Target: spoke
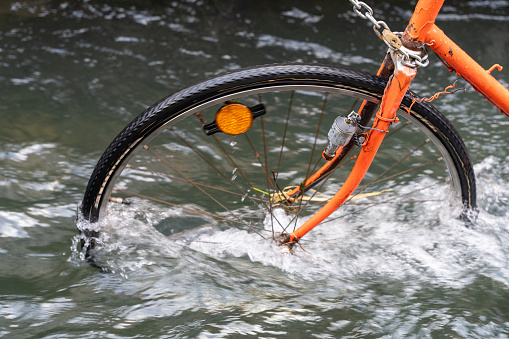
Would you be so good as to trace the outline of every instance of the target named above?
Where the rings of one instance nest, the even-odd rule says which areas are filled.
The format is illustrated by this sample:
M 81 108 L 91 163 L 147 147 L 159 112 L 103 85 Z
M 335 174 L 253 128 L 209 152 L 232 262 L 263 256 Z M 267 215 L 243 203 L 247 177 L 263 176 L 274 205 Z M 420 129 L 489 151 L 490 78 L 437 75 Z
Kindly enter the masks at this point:
M 366 207 L 357 210 L 352 212 L 322 221 L 322 224 L 340 219 L 351 215 L 355 215 L 368 209 L 373 205 L 392 204 L 396 204 L 403 203 L 411 200 L 403 200 L 401 203 L 400 200 L 387 199 L 382 201 L 371 204 L 366 204 Z M 399 195 L 398 198 L 406 197 L 417 192 L 421 192 L 435 187 L 436 186 L 445 183 L 451 180 L 449 178 L 436 182 L 436 183 L 426 187 L 424 187 L 416 191 L 412 191 L 405 194 Z M 360 204 L 358 203 L 350 203 L 346 202 L 345 205 Z M 436 200 L 425 200 L 428 201 L 434 201 Z M 437 201 L 444 201 L 439 199 Z
M 267 211 L 270 211 L 270 209 L 266 202 L 262 197 L 257 189 L 254 188 L 254 187 L 249 180 L 242 170 L 236 163 L 229 153 L 224 149 L 224 147 L 218 139 L 213 135 L 212 136 L 216 143 L 221 149 L 225 155 L 236 169 L 242 177 L 251 188 L 256 196 L 257 196 L 259 200 L 264 206 Z M 280 222 L 276 217 L 275 219 L 279 225 L 283 228 L 282 224 Z
M 261 132 L 263 148 L 264 158 L 265 167 L 264 168 L 267 175 L 267 187 L 269 194 L 270 192 L 271 181 L 267 172 L 268 166 L 267 152 L 266 141 L 265 131 L 264 118 L 262 115 L 260 118 Z M 259 98 L 259 104 L 262 104 L 262 97 L 260 93 Z M 248 139 L 251 146 L 252 146 L 251 142 L 250 142 L 249 138 Z M 246 133 L 246 137 L 248 137 L 247 134 Z
M 134 197 L 139 197 L 144 199 L 153 201 L 164 204 L 182 208 L 186 208 L 183 205 L 173 204 L 172 203 L 155 198 L 143 195 L 138 194 L 130 191 L 120 189 L 115 186 L 114 191 L 130 195 Z M 134 210 L 130 209 L 120 208 L 115 211 L 126 212 L 136 214 L 157 214 L 162 215 L 166 213 L 166 211 L 143 210 L 139 209 Z M 192 212 L 190 211 L 186 213 L 186 215 L 193 216 L 202 216 L 205 214 L 200 210 L 195 210 L 198 212 Z M 223 220 L 227 220 L 227 219 L 216 214 L 210 214 L 216 218 L 220 218 Z M 253 219 L 260 220 L 260 217 L 247 217 L 247 216 L 243 219 Z M 256 229 L 257 227 L 252 226 Z
M 116 187 L 113 189 L 117 192 L 123 193 L 127 195 L 137 197 L 143 199 L 148 200 L 167 205 L 179 208 L 191 213 L 187 215 L 203 215 L 226 221 L 230 221 L 235 223 L 250 226 L 241 221 L 232 220 L 218 214 L 212 213 L 178 204 L 145 195 L 127 190 L 121 189 Z
M 361 100 L 358 98 L 356 98 L 352 104 L 350 110 L 346 113 L 348 114 L 353 111 L 355 110 L 355 108 L 359 102 Z M 359 113 L 359 110 L 357 110 L 357 113 Z M 361 104 L 360 106 L 362 106 Z
M 311 184 L 310 188 L 314 186 L 315 183 L 318 183 L 330 177 L 330 175 L 338 169 L 342 167 L 358 157 L 355 155 L 345 160 L 344 158 L 341 163 L 336 166 L 331 172 L 327 172 L 318 178 Z M 411 123 L 412 122 L 408 121 L 407 122 L 398 127 L 397 129 L 388 134 L 385 138 L 385 140 L 389 139 L 391 136 L 400 131 Z M 319 165 L 321 158 L 319 158 L 312 171 L 310 172 L 314 173 L 316 169 Z M 352 105 L 354 106 L 350 109 L 353 110 L 358 100 Z M 353 149 L 352 149 L 348 152 L 350 153 Z
M 265 168 L 268 169 L 268 157 L 266 143 L 265 127 L 264 122 L 264 117 L 262 116 L 260 117 L 261 131 L 263 144 L 264 156 L 265 164 Z M 271 217 L 271 223 L 272 237 L 274 238 L 275 234 L 274 232 L 274 228 L 273 211 L 272 213 L 273 207 L 272 201 L 270 198 L 268 207 L 268 211 Z M 271 182 L 267 172 L 267 192 L 269 193 L 269 197 L 271 191 L 270 186 Z M 259 104 L 263 104 L 262 95 L 260 94 L 259 93 L 258 98 Z M 274 187 L 274 193 L 276 189 Z
M 368 205 L 372 206 L 375 205 L 396 204 L 412 203 L 421 202 L 440 202 L 444 200 L 442 199 L 413 199 L 411 200 L 401 200 L 393 201 L 373 202 L 366 202 L 356 203 L 358 202 L 350 203 L 345 203 L 344 205 L 352 206 L 363 205 Z
M 265 175 L 269 183 L 269 188 L 268 192 L 269 196 L 269 203 L 268 207 L 267 204 L 263 201 L 267 209 L 271 216 L 271 221 L 272 223 L 272 218 L 276 219 L 277 223 L 281 226 L 282 229 L 286 229 L 277 218 L 274 218 L 274 214 L 272 212 L 272 201 L 270 198 L 270 191 L 271 193 L 270 187 L 271 185 L 274 193 L 277 189 L 275 185 L 272 181 L 267 170 L 260 159 L 259 153 L 256 150 L 248 135 L 244 134 L 246 139 L 250 146 L 254 154 L 262 168 Z M 253 186 L 251 185 L 251 187 L 255 187 Z
M 438 158 L 423 164 L 408 169 L 392 175 L 375 181 L 370 182 L 368 185 L 371 185 L 379 183 L 402 175 L 431 165 L 440 161 L 444 158 L 440 157 Z M 362 190 L 363 190 L 367 187 L 363 187 Z M 359 191 L 356 195 L 361 193 Z
M 276 189 L 274 184 L 270 178 L 269 174 L 266 167 L 265 166 L 261 160 L 260 157 L 259 153 L 256 150 L 248 135 L 246 134 L 244 134 L 245 137 L 252 150 L 253 151 L 255 156 L 262 168 L 268 181 L 269 188 L 271 185 L 273 190 L 274 189 Z
M 298 210 L 296 215 L 294 216 L 290 222 L 290 224 L 295 220 L 293 219 L 297 218 L 301 211 L 305 209 L 307 206 L 312 207 L 326 203 L 326 202 L 327 201 L 314 204 L 310 204 L 310 203 L 315 196 L 315 195 L 319 193 L 322 188 L 337 168 L 325 175 L 324 178 L 320 184 L 320 186 L 316 189 L 311 197 L 305 204 L 302 208 Z M 302 197 L 304 197 L 304 193 L 303 192 Z
M 188 178 L 179 170 L 175 167 L 171 165 L 168 161 L 151 149 L 145 144 L 144 148 L 155 157 L 158 159 L 166 166 L 177 173 L 188 182 L 209 198 L 220 206 L 234 218 L 239 220 L 242 224 L 243 222 L 241 218 L 234 214 L 229 208 L 225 206 L 215 198 L 208 193 L 203 189 Z M 257 232 L 261 237 L 265 239 L 262 235 Z
M 245 196 L 247 192 L 245 192 L 228 177 L 213 164 L 194 147 L 177 133 L 174 129 L 170 128 L 169 128 L 173 133 L 176 136 L 188 147 L 196 154 L 202 159 L 228 182 L 237 189 L 240 193 L 236 193 L 230 192 L 228 193 L 236 194 L 240 194 L 241 196 Z M 252 197 L 246 196 L 251 200 L 255 201 Z M 217 190 L 222 191 L 229 192 L 227 191 L 222 189 L 218 189 Z M 206 186 L 206 187 L 210 187 L 214 189 L 217 189 L 215 188 L 210 186 Z
M 310 175 L 310 171 L 313 160 L 314 154 L 322 123 L 325 112 L 326 107 L 329 93 L 325 93 L 323 101 L 320 115 L 318 123 L 316 130 L 314 141 L 308 165 L 308 167 L 305 178 L 303 182 L 305 183 L 309 177 Z M 292 223 L 294 219 L 295 220 L 293 230 L 294 232 L 297 227 L 298 217 L 301 210 L 302 203 L 302 199 L 300 199 L 298 209 L 297 208 L 298 213 L 295 215 L 297 216 L 292 219 Z
M 324 98 L 324 100 L 322 104 L 321 112 L 318 124 L 316 131 L 313 145 L 311 153 L 309 162 L 308 163 L 308 167 L 306 175 L 304 182 L 309 178 L 310 174 L 311 165 L 313 162 L 314 153 L 316 148 L 316 146 L 320 131 L 323 119 L 324 113 L 325 115 L 325 110 L 327 103 L 329 93 L 325 93 Z
M 280 171 L 280 167 L 283 155 L 287 132 L 291 114 L 295 92 L 296 91 L 291 91 L 290 94 L 290 99 L 288 107 L 287 112 L 284 129 L 283 136 L 281 143 L 281 147 L 277 166 L 275 174 L 273 170 L 273 176 L 275 185 L 279 192 L 282 190 L 278 187 L 277 179 L 278 180 L 279 175 Z M 273 205 L 271 200 L 270 204 L 271 210 L 270 210 L 273 235 L 274 237 L 273 216 L 272 209 Z M 282 232 L 286 232 L 284 228 Z
M 244 134 L 245 137 L 261 167 L 262 167 L 264 173 L 267 179 L 268 187 L 269 200 L 269 204 L 268 205 L 263 201 L 271 217 L 271 223 L 273 223 L 274 218 L 276 221 L 283 230 L 284 230 L 288 227 L 283 226 L 279 220 L 279 219 L 275 218 L 274 213 L 272 213 L 272 199 L 270 199 L 271 193 L 271 185 L 272 187 L 272 191 L 276 192 L 277 188 L 275 184 L 271 179 L 266 167 L 265 167 L 260 158 L 259 154 L 256 150 L 253 143 L 252 142 L 247 134 Z M 249 186 L 253 187 L 251 184 Z M 272 228 L 273 230 L 273 225 Z
M 289 122 L 293 104 L 293 102 L 295 91 L 291 91 L 290 98 L 289 106 L 288 107 L 283 136 L 281 146 L 278 163 L 276 171 L 276 175 L 275 180 L 276 182 L 280 172 L 280 167 L 283 155 L 283 152 L 285 144 L 288 127 Z
M 411 121 L 409 120 L 408 119 L 405 123 L 400 126 L 399 126 L 395 129 L 387 134 L 384 139 L 388 139 L 389 138 L 393 135 L 397 133 L 403 129 L 404 128 L 411 124 Z
M 129 164 L 125 167 L 136 171 L 150 173 L 156 176 L 162 177 L 177 181 L 189 183 L 189 181 L 182 178 L 159 172 L 154 171 L 149 169 L 145 169 L 133 166 Z M 231 191 L 217 187 L 200 183 L 193 181 L 192 183 L 193 185 L 197 185 L 202 187 L 226 193 L 237 196 L 244 197 L 245 193 L 241 191 L 240 193 Z M 250 199 L 255 200 L 255 197 Z
M 127 190 L 120 189 L 116 187 L 113 189 L 117 192 L 123 193 L 130 196 L 137 197 L 143 199 L 152 201 L 166 205 L 183 209 L 187 212 L 187 215 L 196 216 L 207 216 L 223 221 L 235 223 L 239 225 L 247 226 L 261 236 L 256 230 L 257 229 L 261 231 L 266 231 L 266 230 L 256 227 L 241 220 L 236 220 L 223 216 L 219 214 L 207 212 L 207 211 L 189 207 L 180 204 L 176 204 L 171 202 L 156 198 L 145 195 Z M 158 213 L 163 213 L 162 211 Z M 260 219 L 259 217 L 255 219 Z
M 369 185 L 371 185 L 385 181 L 416 170 L 426 167 L 435 163 L 442 160 L 442 157 L 440 157 L 427 163 L 405 170 L 395 174 L 388 177 L 383 178 L 376 181 L 372 181 Z M 351 196 L 343 205 L 351 205 L 351 203 L 349 204 L 348 201 L 353 199 L 361 194 L 361 192 L 357 192 L 357 193 L 351 195 Z M 312 205 L 310 206 L 315 206 L 319 204 L 317 203 L 317 204 Z M 363 187 L 363 191 L 366 188 L 368 187 Z M 333 171 L 332 173 L 328 176 L 332 175 Z M 422 189 L 418 191 L 422 191 L 423 189 Z
M 369 183 L 362 187 L 361 187 L 357 193 L 358 194 L 362 192 L 367 188 L 373 184 L 381 181 L 383 181 L 379 179 L 407 159 L 417 151 L 430 142 L 431 140 L 428 138 L 422 143 L 411 150 L 404 156 L 393 164 L 383 172 L 380 174 Z M 388 180 L 386 179 L 388 178 L 384 179 L 382 180 Z M 395 176 L 390 176 L 393 177 Z

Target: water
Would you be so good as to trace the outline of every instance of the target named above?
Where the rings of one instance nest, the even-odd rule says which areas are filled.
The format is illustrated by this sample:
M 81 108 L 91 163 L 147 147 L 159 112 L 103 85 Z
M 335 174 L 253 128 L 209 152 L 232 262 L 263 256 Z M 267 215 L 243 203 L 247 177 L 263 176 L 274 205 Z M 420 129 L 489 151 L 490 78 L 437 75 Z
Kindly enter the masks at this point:
M 0 337 L 29 338 L 240 337 L 405 337 L 504 338 L 509 336 L 509 214 L 507 130 L 509 121 L 459 79 L 457 86 L 468 88 L 467 92 L 443 97 L 435 104 L 450 118 L 465 139 L 475 166 L 478 183 L 479 218 L 472 229 L 449 217 L 449 210 L 426 211 L 411 225 L 389 211 L 370 211 L 362 220 L 338 221 L 324 224 L 304 249 L 295 256 L 282 254 L 276 246 L 231 228 L 211 234 L 212 242 L 171 242 L 157 235 L 150 224 L 133 219 L 105 219 L 102 226 L 112 230 L 105 242 L 102 259 L 112 273 L 101 273 L 84 262 L 76 248 L 76 209 L 97 159 L 119 130 L 149 104 L 183 86 L 225 70 L 251 65 L 287 61 L 334 63 L 375 72 L 384 49 L 366 24 L 353 15 L 347 2 L 307 1 L 178 1 L 120 2 L 35 1 L 5 1 L 0 4 L 0 291 Z M 455 1 L 448 1 L 438 24 L 486 68 L 497 62 L 508 67 L 509 5 L 507 1 Z M 428 68 L 421 71 L 412 89 L 424 95 L 432 95 L 457 79 L 434 58 Z M 407 1 L 376 1 L 375 15 L 397 31 L 410 14 Z M 506 69 L 495 76 L 507 84 L 509 80 Z

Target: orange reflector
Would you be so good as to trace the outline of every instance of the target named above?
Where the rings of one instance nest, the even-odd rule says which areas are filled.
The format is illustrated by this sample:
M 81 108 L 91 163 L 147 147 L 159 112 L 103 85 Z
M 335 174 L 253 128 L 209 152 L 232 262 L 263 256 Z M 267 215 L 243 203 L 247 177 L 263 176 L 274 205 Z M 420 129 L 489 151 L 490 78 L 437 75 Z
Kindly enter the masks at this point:
M 216 114 L 215 120 L 218 128 L 224 133 L 232 135 L 237 135 L 246 132 L 251 127 L 253 120 L 253 116 L 250 109 L 246 105 L 239 104 L 233 103 L 235 104 L 229 104 L 221 108 Z

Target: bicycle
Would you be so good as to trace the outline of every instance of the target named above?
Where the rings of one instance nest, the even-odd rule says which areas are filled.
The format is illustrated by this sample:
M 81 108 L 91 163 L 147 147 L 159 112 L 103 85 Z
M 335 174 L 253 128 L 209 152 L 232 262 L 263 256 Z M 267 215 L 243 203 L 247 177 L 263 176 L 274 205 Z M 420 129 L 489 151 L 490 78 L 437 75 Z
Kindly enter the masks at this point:
M 150 219 L 164 236 L 190 241 L 206 234 L 211 228 L 222 229 L 237 227 L 274 241 L 290 250 L 310 231 L 320 224 L 339 218 L 363 218 L 363 211 L 390 204 L 399 217 L 414 222 L 424 210 L 440 210 L 445 203 L 457 208 L 456 216 L 468 219 L 475 215 L 476 203 L 475 177 L 466 146 L 452 124 L 424 98 L 420 98 L 409 90 L 418 68 L 427 66 L 427 49 L 433 50 L 449 69 L 458 73 L 502 112 L 509 117 L 509 92 L 490 73 L 500 65 L 485 70 L 443 33 L 434 22 L 445 0 L 420 0 L 404 33 L 393 33 L 385 22 L 376 20 L 370 7 L 359 0 L 350 0 L 356 13 L 372 23 L 376 34 L 389 48 L 377 75 L 331 66 L 299 64 L 279 64 L 241 69 L 206 80 L 164 98 L 149 107 L 122 130 L 102 155 L 90 178 L 79 212 L 82 218 L 94 225 L 108 214 L 123 213 L 144 220 Z M 100 231 L 95 225 L 81 230 L 83 237 L 82 244 L 89 258 Z

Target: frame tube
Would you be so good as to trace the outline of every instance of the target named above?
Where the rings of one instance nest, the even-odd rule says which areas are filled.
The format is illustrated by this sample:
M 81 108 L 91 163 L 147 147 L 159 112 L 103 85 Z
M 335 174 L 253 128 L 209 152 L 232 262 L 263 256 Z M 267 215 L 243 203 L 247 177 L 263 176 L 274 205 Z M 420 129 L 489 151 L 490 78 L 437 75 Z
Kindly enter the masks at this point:
M 298 240 L 326 218 L 342 205 L 359 185 L 369 168 L 385 136 L 386 132 L 394 119 L 406 92 L 416 74 L 416 69 L 402 65 L 400 69 L 396 68 L 394 75 L 389 81 L 385 90 L 381 105 L 373 124 L 374 129 L 370 130 L 367 141 L 360 153 L 352 171 L 342 186 L 330 201 L 295 231 L 290 234 L 289 241 L 291 243 L 296 239 Z
M 503 113 L 509 117 L 509 91 L 486 70 L 482 67 L 450 39 L 446 36 L 444 32 L 435 25 L 432 25 L 431 28 L 424 37 L 428 45 L 443 61 L 448 67 L 454 69 L 458 75 L 462 77 L 474 87 L 474 89 L 480 93 Z
M 474 89 L 480 93 L 503 113 L 509 117 L 509 90 L 500 84 L 490 73 L 482 67 L 448 37 L 445 34 L 441 29 L 436 26 L 435 21 L 439 11 L 445 0 L 420 0 L 416 6 L 414 13 L 402 37 L 403 43 L 406 48 L 417 49 L 424 45 L 428 46 L 439 56 L 449 69 L 456 71 L 458 75 L 462 77 L 474 87 Z

